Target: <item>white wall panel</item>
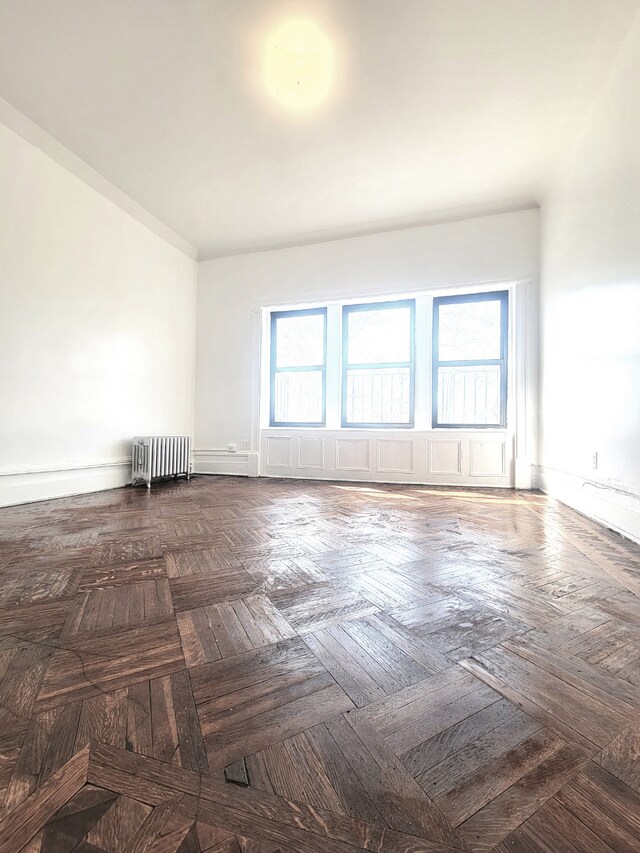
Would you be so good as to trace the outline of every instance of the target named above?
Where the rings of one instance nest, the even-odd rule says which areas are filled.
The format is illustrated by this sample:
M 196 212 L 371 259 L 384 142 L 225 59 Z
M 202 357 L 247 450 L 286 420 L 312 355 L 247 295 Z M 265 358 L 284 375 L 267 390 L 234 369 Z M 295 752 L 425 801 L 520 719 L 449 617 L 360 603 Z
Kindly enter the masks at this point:
M 340 471 L 365 471 L 369 472 L 371 469 L 371 441 L 367 438 L 358 439 L 350 438 L 338 438 L 336 441 L 336 468 Z
M 411 439 L 379 439 L 376 441 L 377 459 L 376 471 L 383 473 L 405 473 L 410 474 L 414 472 L 414 462 L 415 452 L 414 441 Z
M 462 442 L 459 440 L 436 440 L 429 442 L 428 467 L 428 473 L 432 475 L 443 475 L 462 476 Z
M 272 468 L 292 468 L 292 451 L 293 437 L 288 437 L 268 436 L 267 441 L 266 453 L 267 459 L 267 465 Z
M 505 444 L 503 441 L 489 440 L 479 440 L 475 439 L 470 441 L 469 474 L 472 477 L 503 477 L 505 473 Z
M 324 441 L 323 437 L 316 437 L 298 436 L 298 462 L 297 467 L 302 468 L 323 469 L 325 464 Z

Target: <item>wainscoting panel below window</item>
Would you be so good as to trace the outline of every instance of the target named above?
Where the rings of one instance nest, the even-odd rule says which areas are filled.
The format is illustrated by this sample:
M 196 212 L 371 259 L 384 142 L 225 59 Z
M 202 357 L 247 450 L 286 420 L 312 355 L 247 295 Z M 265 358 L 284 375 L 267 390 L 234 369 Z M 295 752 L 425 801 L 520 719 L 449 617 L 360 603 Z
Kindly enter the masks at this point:
M 488 431 L 456 431 L 455 437 L 444 431 L 383 431 L 266 429 L 261 432 L 261 476 L 317 479 L 429 484 L 510 487 L 514 485 L 514 444 L 512 434 L 504 430 Z

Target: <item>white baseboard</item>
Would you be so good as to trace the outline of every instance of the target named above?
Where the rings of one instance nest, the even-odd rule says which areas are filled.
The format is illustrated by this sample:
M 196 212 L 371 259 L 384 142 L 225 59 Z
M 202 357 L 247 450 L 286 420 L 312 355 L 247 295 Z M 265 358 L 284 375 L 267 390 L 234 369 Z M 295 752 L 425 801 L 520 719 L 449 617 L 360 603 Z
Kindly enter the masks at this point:
M 640 495 L 626 489 L 618 490 L 617 484 L 608 484 L 538 465 L 537 485 L 542 491 L 607 527 L 640 544 Z
M 98 491 L 121 487 L 131 482 L 131 459 L 120 459 L 89 464 L 71 464 L 7 471 L 0 471 L 0 506 L 9 506 Z
M 194 473 L 228 475 L 258 477 L 258 454 L 252 451 L 234 452 L 223 450 L 195 450 L 193 454 L 194 462 Z

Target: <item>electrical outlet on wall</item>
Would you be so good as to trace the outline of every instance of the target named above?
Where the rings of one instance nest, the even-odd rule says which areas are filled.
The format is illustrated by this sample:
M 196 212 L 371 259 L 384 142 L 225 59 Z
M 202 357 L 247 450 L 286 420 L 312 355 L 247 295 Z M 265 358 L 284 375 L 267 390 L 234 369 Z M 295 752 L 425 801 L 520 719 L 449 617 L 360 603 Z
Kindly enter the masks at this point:
M 597 470 L 598 466 L 598 452 L 593 450 L 592 455 L 592 468 Z
M 237 450 L 237 445 L 233 443 L 229 443 L 228 446 L 228 451 L 231 452 L 236 452 Z
M 241 447 L 242 449 L 246 449 L 248 450 L 250 446 L 250 441 L 247 439 L 245 439 L 241 441 Z

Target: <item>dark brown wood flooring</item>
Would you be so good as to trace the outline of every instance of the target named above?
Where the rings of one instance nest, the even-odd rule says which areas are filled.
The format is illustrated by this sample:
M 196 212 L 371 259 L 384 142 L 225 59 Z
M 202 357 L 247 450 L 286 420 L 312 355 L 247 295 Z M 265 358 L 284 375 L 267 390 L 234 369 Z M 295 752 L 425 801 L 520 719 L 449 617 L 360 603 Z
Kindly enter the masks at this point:
M 148 490 L 130 488 L 1 510 L 0 517 L 0 853 L 304 853 L 365 850 L 393 853 L 637 853 L 640 849 L 640 549 L 540 495 L 518 492 L 198 477 L 189 483 L 161 483 Z

